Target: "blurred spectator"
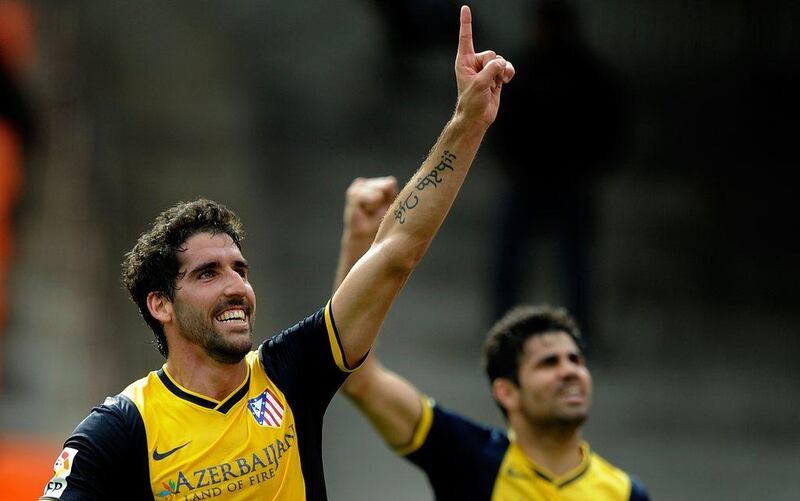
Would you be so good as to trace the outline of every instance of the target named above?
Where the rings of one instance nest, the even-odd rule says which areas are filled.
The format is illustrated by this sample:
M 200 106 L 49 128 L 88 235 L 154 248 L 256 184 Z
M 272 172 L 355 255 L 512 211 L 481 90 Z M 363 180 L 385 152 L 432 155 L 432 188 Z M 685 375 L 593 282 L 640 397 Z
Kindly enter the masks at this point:
M 544 0 L 533 3 L 527 16 L 526 40 L 520 54 L 513 56 L 519 81 L 503 95 L 505 112 L 498 120 L 498 128 L 492 136 L 501 166 L 507 177 L 509 193 L 501 199 L 492 277 L 493 317 L 498 318 L 512 306 L 532 299 L 521 297 L 529 243 L 538 250 L 547 236 L 554 238 L 558 255 L 557 275 L 564 296 L 562 300 L 588 332 L 592 332 L 593 319 L 590 305 L 592 265 L 591 260 L 594 223 L 594 190 L 600 174 L 613 163 L 621 145 L 624 111 L 621 88 L 613 71 L 591 48 L 584 37 L 578 13 L 569 2 L 562 0 Z M 559 298 L 546 298 L 555 302 Z
M 33 135 L 32 115 L 20 83 L 33 58 L 33 18 L 29 7 L 23 0 L 0 0 L 0 364 L 2 360 L 2 349 L 3 335 L 8 320 L 7 283 L 13 246 L 13 235 L 12 218 L 15 205 L 21 190 L 22 176 L 22 166 L 25 151 L 30 145 Z

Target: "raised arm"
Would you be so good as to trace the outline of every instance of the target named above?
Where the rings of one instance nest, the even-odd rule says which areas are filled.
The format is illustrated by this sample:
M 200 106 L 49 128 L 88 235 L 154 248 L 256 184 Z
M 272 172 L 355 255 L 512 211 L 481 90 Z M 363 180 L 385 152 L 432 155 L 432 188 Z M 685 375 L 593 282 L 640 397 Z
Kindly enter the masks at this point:
M 340 252 L 334 280 L 333 290 L 334 294 L 354 264 L 363 256 L 373 243 L 377 230 L 387 211 L 397 194 L 398 189 L 396 177 L 390 176 L 377 178 L 358 178 L 352 181 L 345 194 L 345 204 L 343 216 L 343 230 L 340 243 Z
M 352 400 L 373 424 L 387 443 L 396 448 L 409 444 L 421 415 L 422 409 L 417 389 L 398 375 L 384 368 L 373 350 L 359 370 L 349 375 L 342 387 L 343 393 Z M 352 267 L 370 247 L 388 207 L 384 201 L 389 193 L 396 193 L 397 184 L 395 178 L 384 178 L 366 179 L 360 178 L 353 181 L 345 194 L 344 225 L 334 287 L 335 291 Z
M 514 73 L 513 66 L 490 50 L 476 54 L 473 47 L 470 9 L 464 5 L 460 14 L 460 34 L 455 66 L 458 95 L 456 110 L 419 170 L 404 187 L 389 209 L 369 250 L 354 265 L 334 294 L 332 301 L 332 309 L 347 363 L 351 367 L 363 359 L 376 337 L 392 303 L 410 274 L 421 259 L 448 212 L 468 172 L 485 133 L 496 117 L 502 85 L 510 81 Z

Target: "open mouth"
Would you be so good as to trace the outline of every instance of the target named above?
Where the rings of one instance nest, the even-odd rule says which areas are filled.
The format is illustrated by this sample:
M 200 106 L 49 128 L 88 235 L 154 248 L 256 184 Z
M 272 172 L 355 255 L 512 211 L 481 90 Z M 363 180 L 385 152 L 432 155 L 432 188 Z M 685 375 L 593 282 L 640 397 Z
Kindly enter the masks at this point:
M 582 401 L 584 398 L 584 392 L 580 387 L 576 386 L 572 386 L 560 392 L 560 396 L 566 400 L 575 401 Z
M 246 321 L 247 315 L 244 309 L 238 308 L 230 309 L 223 312 L 215 317 L 218 322 L 225 323 L 232 323 Z

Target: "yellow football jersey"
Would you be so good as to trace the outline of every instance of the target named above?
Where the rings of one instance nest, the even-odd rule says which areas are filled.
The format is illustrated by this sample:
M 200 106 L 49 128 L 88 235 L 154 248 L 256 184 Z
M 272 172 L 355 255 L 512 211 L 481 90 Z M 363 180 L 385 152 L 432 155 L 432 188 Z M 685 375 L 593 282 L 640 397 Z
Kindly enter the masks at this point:
M 321 450 L 322 420 L 325 409 L 350 369 L 346 364 L 329 306 L 264 343 L 245 357 L 249 373 L 244 382 L 225 399 L 218 401 L 182 388 L 164 367 L 131 384 L 120 394 L 94 409 L 68 440 L 56 464 L 54 477 L 46 488 L 43 499 L 126 499 L 166 501 L 189 501 L 211 499 L 223 501 L 326 499 Z
M 582 446 L 582 461 L 579 466 L 559 477 L 532 462 L 504 431 L 476 424 L 454 413 L 441 409 L 431 400 L 424 396 L 422 417 L 410 445 L 397 451 L 425 471 L 438 501 L 472 500 L 477 501 L 645 501 L 649 498 L 643 486 L 623 471 L 613 466 L 591 451 L 585 442 Z

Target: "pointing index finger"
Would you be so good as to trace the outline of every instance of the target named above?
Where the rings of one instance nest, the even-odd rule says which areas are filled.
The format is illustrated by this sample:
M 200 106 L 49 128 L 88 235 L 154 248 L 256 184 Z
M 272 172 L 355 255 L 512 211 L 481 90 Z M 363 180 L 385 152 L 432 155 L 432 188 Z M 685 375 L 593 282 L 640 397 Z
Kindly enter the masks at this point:
M 460 21 L 459 44 L 458 51 L 460 55 L 467 55 L 474 54 L 474 50 L 472 36 L 472 21 L 470 7 L 463 5 L 460 12 Z

